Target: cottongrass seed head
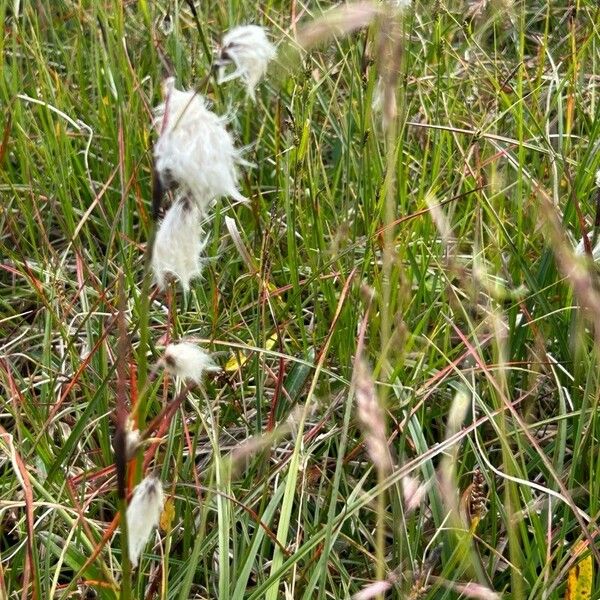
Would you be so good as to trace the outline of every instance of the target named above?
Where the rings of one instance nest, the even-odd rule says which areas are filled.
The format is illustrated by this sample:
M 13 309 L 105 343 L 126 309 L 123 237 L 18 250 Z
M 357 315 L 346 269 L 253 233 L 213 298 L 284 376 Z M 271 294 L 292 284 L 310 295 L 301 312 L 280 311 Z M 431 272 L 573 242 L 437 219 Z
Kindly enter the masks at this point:
M 255 25 L 245 25 L 236 27 L 227 32 L 223 37 L 219 54 L 216 63 L 219 69 L 218 74 L 218 83 L 223 83 L 239 77 L 244 81 L 248 95 L 254 100 L 256 87 L 266 72 L 270 61 L 274 59 L 276 52 L 275 48 L 267 37 L 265 28 Z M 225 67 L 232 64 L 236 67 L 229 73 L 225 74 Z
M 227 196 L 239 201 L 247 200 L 238 190 L 238 164 L 249 164 L 241 158 L 241 153 L 234 145 L 233 139 L 225 126 L 225 120 L 207 108 L 205 98 L 193 91 L 182 91 L 175 88 L 173 78 L 169 78 L 164 85 L 165 101 L 155 108 L 154 125 L 160 135 L 154 147 L 154 167 L 163 187 L 167 189 L 179 188 L 183 196 L 189 196 L 204 213 L 218 197 Z
M 133 567 L 138 566 L 139 558 L 154 529 L 158 526 L 164 503 L 164 494 L 162 484 L 154 475 L 149 475 L 136 486 L 127 510 L 128 546 L 129 557 Z
M 198 206 L 182 200 L 178 200 L 170 207 L 160 224 L 157 232 L 152 250 L 151 265 L 155 281 L 160 288 L 164 290 L 170 277 L 177 277 L 185 291 L 189 290 L 190 282 L 201 275 L 205 260 L 202 255 L 208 240 L 201 227 L 202 211 Z
M 209 354 L 196 345 L 189 342 L 180 342 L 168 345 L 165 351 L 164 358 L 164 364 L 167 371 L 173 375 L 185 381 L 200 384 L 205 373 L 210 372 L 217 372 L 221 370 Z

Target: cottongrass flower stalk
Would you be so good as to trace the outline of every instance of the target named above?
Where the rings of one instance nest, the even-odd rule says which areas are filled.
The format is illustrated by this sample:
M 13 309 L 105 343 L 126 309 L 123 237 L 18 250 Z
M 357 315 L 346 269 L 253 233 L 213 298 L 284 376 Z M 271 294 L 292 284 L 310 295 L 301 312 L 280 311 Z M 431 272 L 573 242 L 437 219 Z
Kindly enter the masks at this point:
M 168 372 L 186 382 L 190 382 L 199 385 L 207 372 L 217 372 L 222 369 L 217 365 L 209 354 L 196 345 L 189 342 L 182 342 L 167 345 L 163 359 L 164 365 Z
M 154 475 L 149 475 L 135 487 L 131 500 L 127 509 L 128 545 L 129 558 L 133 567 L 137 567 L 141 553 L 148 541 L 152 533 L 159 523 L 164 504 L 164 494 L 162 484 Z
M 197 205 L 179 199 L 170 208 L 161 222 L 157 232 L 152 250 L 151 264 L 155 281 L 161 289 L 165 290 L 170 277 L 176 277 L 180 282 L 183 288 L 187 292 L 193 279 L 200 277 L 205 261 L 202 254 L 208 240 L 201 227 L 202 211 Z
M 276 57 L 276 50 L 273 44 L 268 39 L 265 28 L 255 25 L 245 25 L 236 27 L 227 32 L 223 37 L 219 54 L 216 63 L 218 70 L 218 82 L 221 84 L 240 77 L 245 83 L 248 96 L 255 101 L 255 91 L 259 81 L 265 76 L 269 63 Z M 234 65 L 234 71 L 226 73 L 227 65 Z
M 247 200 L 238 190 L 238 165 L 249 164 L 241 158 L 241 153 L 235 146 L 232 137 L 225 127 L 225 120 L 207 108 L 205 98 L 193 91 L 182 91 L 175 88 L 173 78 L 168 78 L 163 87 L 165 101 L 155 108 L 154 126 L 159 132 L 159 137 L 154 147 L 154 168 L 162 188 L 168 190 L 179 189 L 182 196 L 191 199 L 204 214 L 218 197 L 227 196 L 239 201 Z

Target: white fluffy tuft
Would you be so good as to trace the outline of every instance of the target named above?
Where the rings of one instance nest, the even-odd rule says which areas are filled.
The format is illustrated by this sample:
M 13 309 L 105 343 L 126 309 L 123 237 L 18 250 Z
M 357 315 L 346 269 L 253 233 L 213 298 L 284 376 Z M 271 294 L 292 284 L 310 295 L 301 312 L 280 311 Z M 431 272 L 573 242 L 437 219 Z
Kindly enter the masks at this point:
M 204 263 L 202 253 L 209 239 L 204 235 L 201 225 L 202 210 L 193 203 L 190 207 L 182 200 L 178 200 L 169 209 L 159 226 L 153 246 L 151 263 L 156 284 L 164 290 L 170 276 L 177 277 L 185 291 L 189 290 L 190 281 L 200 276 L 202 272 Z
M 155 108 L 154 125 L 160 135 L 154 147 L 155 168 L 166 188 L 173 184 L 177 185 L 184 196 L 190 196 L 202 211 L 206 211 L 214 200 L 222 196 L 228 196 L 238 201 L 245 201 L 237 187 L 238 177 L 237 164 L 247 164 L 241 157 L 240 152 L 234 145 L 232 137 L 225 127 L 224 120 L 206 107 L 205 98 L 193 91 L 182 91 L 175 89 L 172 78 L 165 83 L 165 101 Z
M 131 500 L 127 509 L 128 549 L 129 557 L 133 567 L 137 566 L 142 551 L 149 539 L 154 529 L 158 526 L 164 503 L 164 496 L 162 484 L 154 475 L 150 475 L 135 487 Z
M 265 75 L 269 62 L 276 56 L 276 50 L 272 43 L 268 40 L 265 28 L 255 25 L 246 25 L 233 28 L 225 34 L 222 40 L 220 55 L 218 61 L 220 67 L 218 79 L 220 84 L 241 76 L 246 86 L 247 93 L 254 101 L 256 88 L 261 78 Z M 225 74 L 224 67 L 232 62 L 235 68 L 230 74 Z
M 412 4 L 412 0 L 392 0 L 392 5 L 399 10 L 405 10 L 410 8 Z
M 165 351 L 164 360 L 165 367 L 171 374 L 185 381 L 190 381 L 196 384 L 200 383 L 203 377 L 206 372 L 217 372 L 221 370 L 219 366 L 213 361 L 212 357 L 198 346 L 188 342 L 181 342 L 168 345 Z

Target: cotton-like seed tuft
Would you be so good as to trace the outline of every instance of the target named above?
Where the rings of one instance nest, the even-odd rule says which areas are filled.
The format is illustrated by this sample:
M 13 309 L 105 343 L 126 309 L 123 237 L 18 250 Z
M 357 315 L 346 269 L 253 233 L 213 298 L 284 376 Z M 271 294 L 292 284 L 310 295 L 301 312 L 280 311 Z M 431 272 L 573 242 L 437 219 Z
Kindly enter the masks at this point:
M 201 209 L 194 204 L 190 205 L 179 199 L 170 207 L 159 226 L 153 246 L 151 264 L 155 281 L 161 289 L 165 289 L 170 277 L 177 277 L 185 291 L 189 290 L 190 282 L 201 275 L 205 261 L 202 257 L 202 253 L 209 239 L 204 235 L 201 225 Z
M 193 91 L 182 91 L 175 89 L 172 77 L 164 83 L 165 101 L 155 109 L 154 125 L 159 133 L 159 137 L 154 147 L 154 167 L 162 185 L 166 190 L 177 188 L 182 196 L 192 200 L 204 214 L 218 197 L 227 196 L 239 201 L 246 201 L 238 189 L 238 164 L 248 164 L 241 157 L 240 151 L 234 146 L 232 137 L 225 127 L 225 120 L 207 108 L 205 98 Z
M 196 345 L 188 342 L 181 342 L 168 345 L 165 351 L 164 358 L 165 367 L 169 373 L 185 381 L 189 381 L 198 385 L 206 372 L 217 372 L 221 370 L 209 354 Z
M 132 497 L 127 509 L 128 547 L 129 557 L 133 567 L 137 566 L 142 550 L 147 543 L 154 529 L 158 526 L 164 503 L 164 496 L 162 484 L 154 475 L 150 475 L 135 487 Z
M 131 429 L 126 432 L 125 443 L 125 447 L 126 459 L 130 460 L 134 457 L 137 450 L 140 445 L 141 439 L 141 435 L 139 429 Z
M 272 43 L 268 40 L 265 28 L 255 25 L 246 25 L 233 28 L 225 34 L 222 40 L 220 52 L 216 62 L 219 68 L 218 77 L 219 84 L 240 77 L 244 82 L 249 96 L 254 100 L 256 87 L 261 79 L 266 73 L 269 62 L 275 58 L 276 50 Z M 230 73 L 225 74 L 225 67 L 231 64 L 236 68 Z

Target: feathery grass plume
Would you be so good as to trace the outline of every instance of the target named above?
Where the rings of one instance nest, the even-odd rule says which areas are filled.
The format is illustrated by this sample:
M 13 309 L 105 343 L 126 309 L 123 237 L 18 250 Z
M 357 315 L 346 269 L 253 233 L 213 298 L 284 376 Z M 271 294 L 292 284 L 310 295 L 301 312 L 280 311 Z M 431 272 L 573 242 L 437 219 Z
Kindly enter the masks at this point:
M 415 477 L 408 475 L 401 479 L 402 491 L 406 512 L 409 513 L 415 510 L 421 503 L 429 488 L 429 483 L 424 483 Z
M 383 109 L 384 104 L 385 90 L 385 82 L 382 76 L 379 74 L 373 93 L 371 105 L 373 111 L 377 113 L 381 113 Z
M 234 145 L 232 137 L 225 127 L 225 120 L 207 108 L 205 98 L 193 91 L 182 91 L 175 88 L 173 78 L 168 78 L 163 85 L 165 101 L 154 109 L 154 126 L 159 132 L 159 137 L 154 147 L 154 167 L 163 189 L 179 189 L 184 197 L 188 197 L 205 213 L 214 201 L 221 196 L 228 196 L 238 201 L 247 201 L 238 189 L 238 164 L 249 164 L 241 158 L 241 153 Z
M 392 461 L 386 435 L 385 416 L 377 397 L 375 387 L 370 370 L 366 362 L 362 357 L 357 357 L 354 372 L 356 391 L 357 415 L 362 426 L 367 450 L 372 461 L 381 472 L 389 472 L 392 467 Z
M 137 566 L 141 552 L 148 541 L 154 529 L 158 526 L 164 503 L 164 494 L 162 484 L 158 478 L 153 475 L 149 475 L 136 486 L 127 509 L 128 543 L 129 557 L 133 567 Z
M 501 596 L 496 592 L 488 587 L 474 582 L 470 582 L 465 584 L 454 583 L 448 586 L 449 587 L 466 598 L 470 598 L 474 600 L 500 600 Z
M 447 423 L 446 438 L 448 439 L 460 431 L 466 418 L 471 406 L 471 398 L 469 394 L 466 390 L 460 389 L 455 395 L 450 408 Z
M 180 342 L 168 345 L 164 353 L 163 362 L 167 371 L 173 375 L 185 381 L 193 382 L 197 385 L 201 383 L 205 373 L 210 372 L 217 372 L 222 369 L 213 361 L 212 357 L 199 347 L 189 342 Z
M 458 489 L 456 477 L 456 468 L 460 443 L 458 441 L 450 446 L 447 451 L 440 464 L 439 471 L 439 485 L 444 502 L 452 514 L 452 518 L 456 521 L 457 528 L 461 526 L 468 528 L 467 524 L 462 521 L 459 509 L 459 504 Z M 460 432 L 469 410 L 471 398 L 466 390 L 460 389 L 455 395 L 450 408 L 447 421 L 446 434 L 447 441 Z
M 387 18 L 380 19 L 381 26 L 378 32 L 376 56 L 379 75 L 373 96 L 372 105 L 373 111 L 381 113 L 383 127 L 386 131 L 397 115 L 397 102 L 396 91 L 401 71 L 401 67 L 403 46 L 402 15 L 403 10 L 388 11 Z
M 371 583 L 358 592 L 352 596 L 352 600 L 369 600 L 374 598 L 379 597 L 390 589 L 393 585 L 391 581 L 387 580 L 382 580 Z
M 208 237 L 204 233 L 201 226 L 202 211 L 198 206 L 192 203 L 179 199 L 168 210 L 159 226 L 152 249 L 151 265 L 156 283 L 161 289 L 165 289 L 170 277 L 177 277 L 186 293 L 189 289 L 190 282 L 201 275 L 204 264 L 202 253 L 208 241 Z
M 467 4 L 467 10 L 465 15 L 467 19 L 481 20 L 483 17 L 487 9 L 489 4 L 489 0 L 469 0 Z
M 471 399 L 470 392 L 464 387 L 457 390 L 451 405 L 447 421 L 446 436 L 447 441 L 454 440 L 447 448 L 438 469 L 439 492 L 448 513 L 448 526 L 453 533 L 456 556 L 462 556 L 465 561 L 469 563 L 473 573 L 482 582 L 487 581 L 486 573 L 481 558 L 473 546 L 473 533 L 470 528 L 470 524 L 460 506 L 459 490 L 457 474 L 457 466 L 459 462 L 459 455 L 462 439 L 461 432 L 471 406 Z
M 347 35 L 370 24 L 382 11 L 380 5 L 376 2 L 363 1 L 363 2 L 348 3 L 335 7 L 328 11 L 322 16 L 311 21 L 300 29 L 297 36 L 297 43 L 305 49 L 309 49 L 317 44 L 328 41 L 334 37 Z
M 242 79 L 245 83 L 248 96 L 255 101 L 255 90 L 259 82 L 265 75 L 270 61 L 275 58 L 276 50 L 273 44 L 268 39 L 265 28 L 257 25 L 246 25 L 233 28 L 224 35 L 218 56 L 215 63 L 218 68 L 218 80 L 219 84 L 238 78 Z M 229 73 L 225 72 L 227 66 L 233 64 L 235 69 Z

